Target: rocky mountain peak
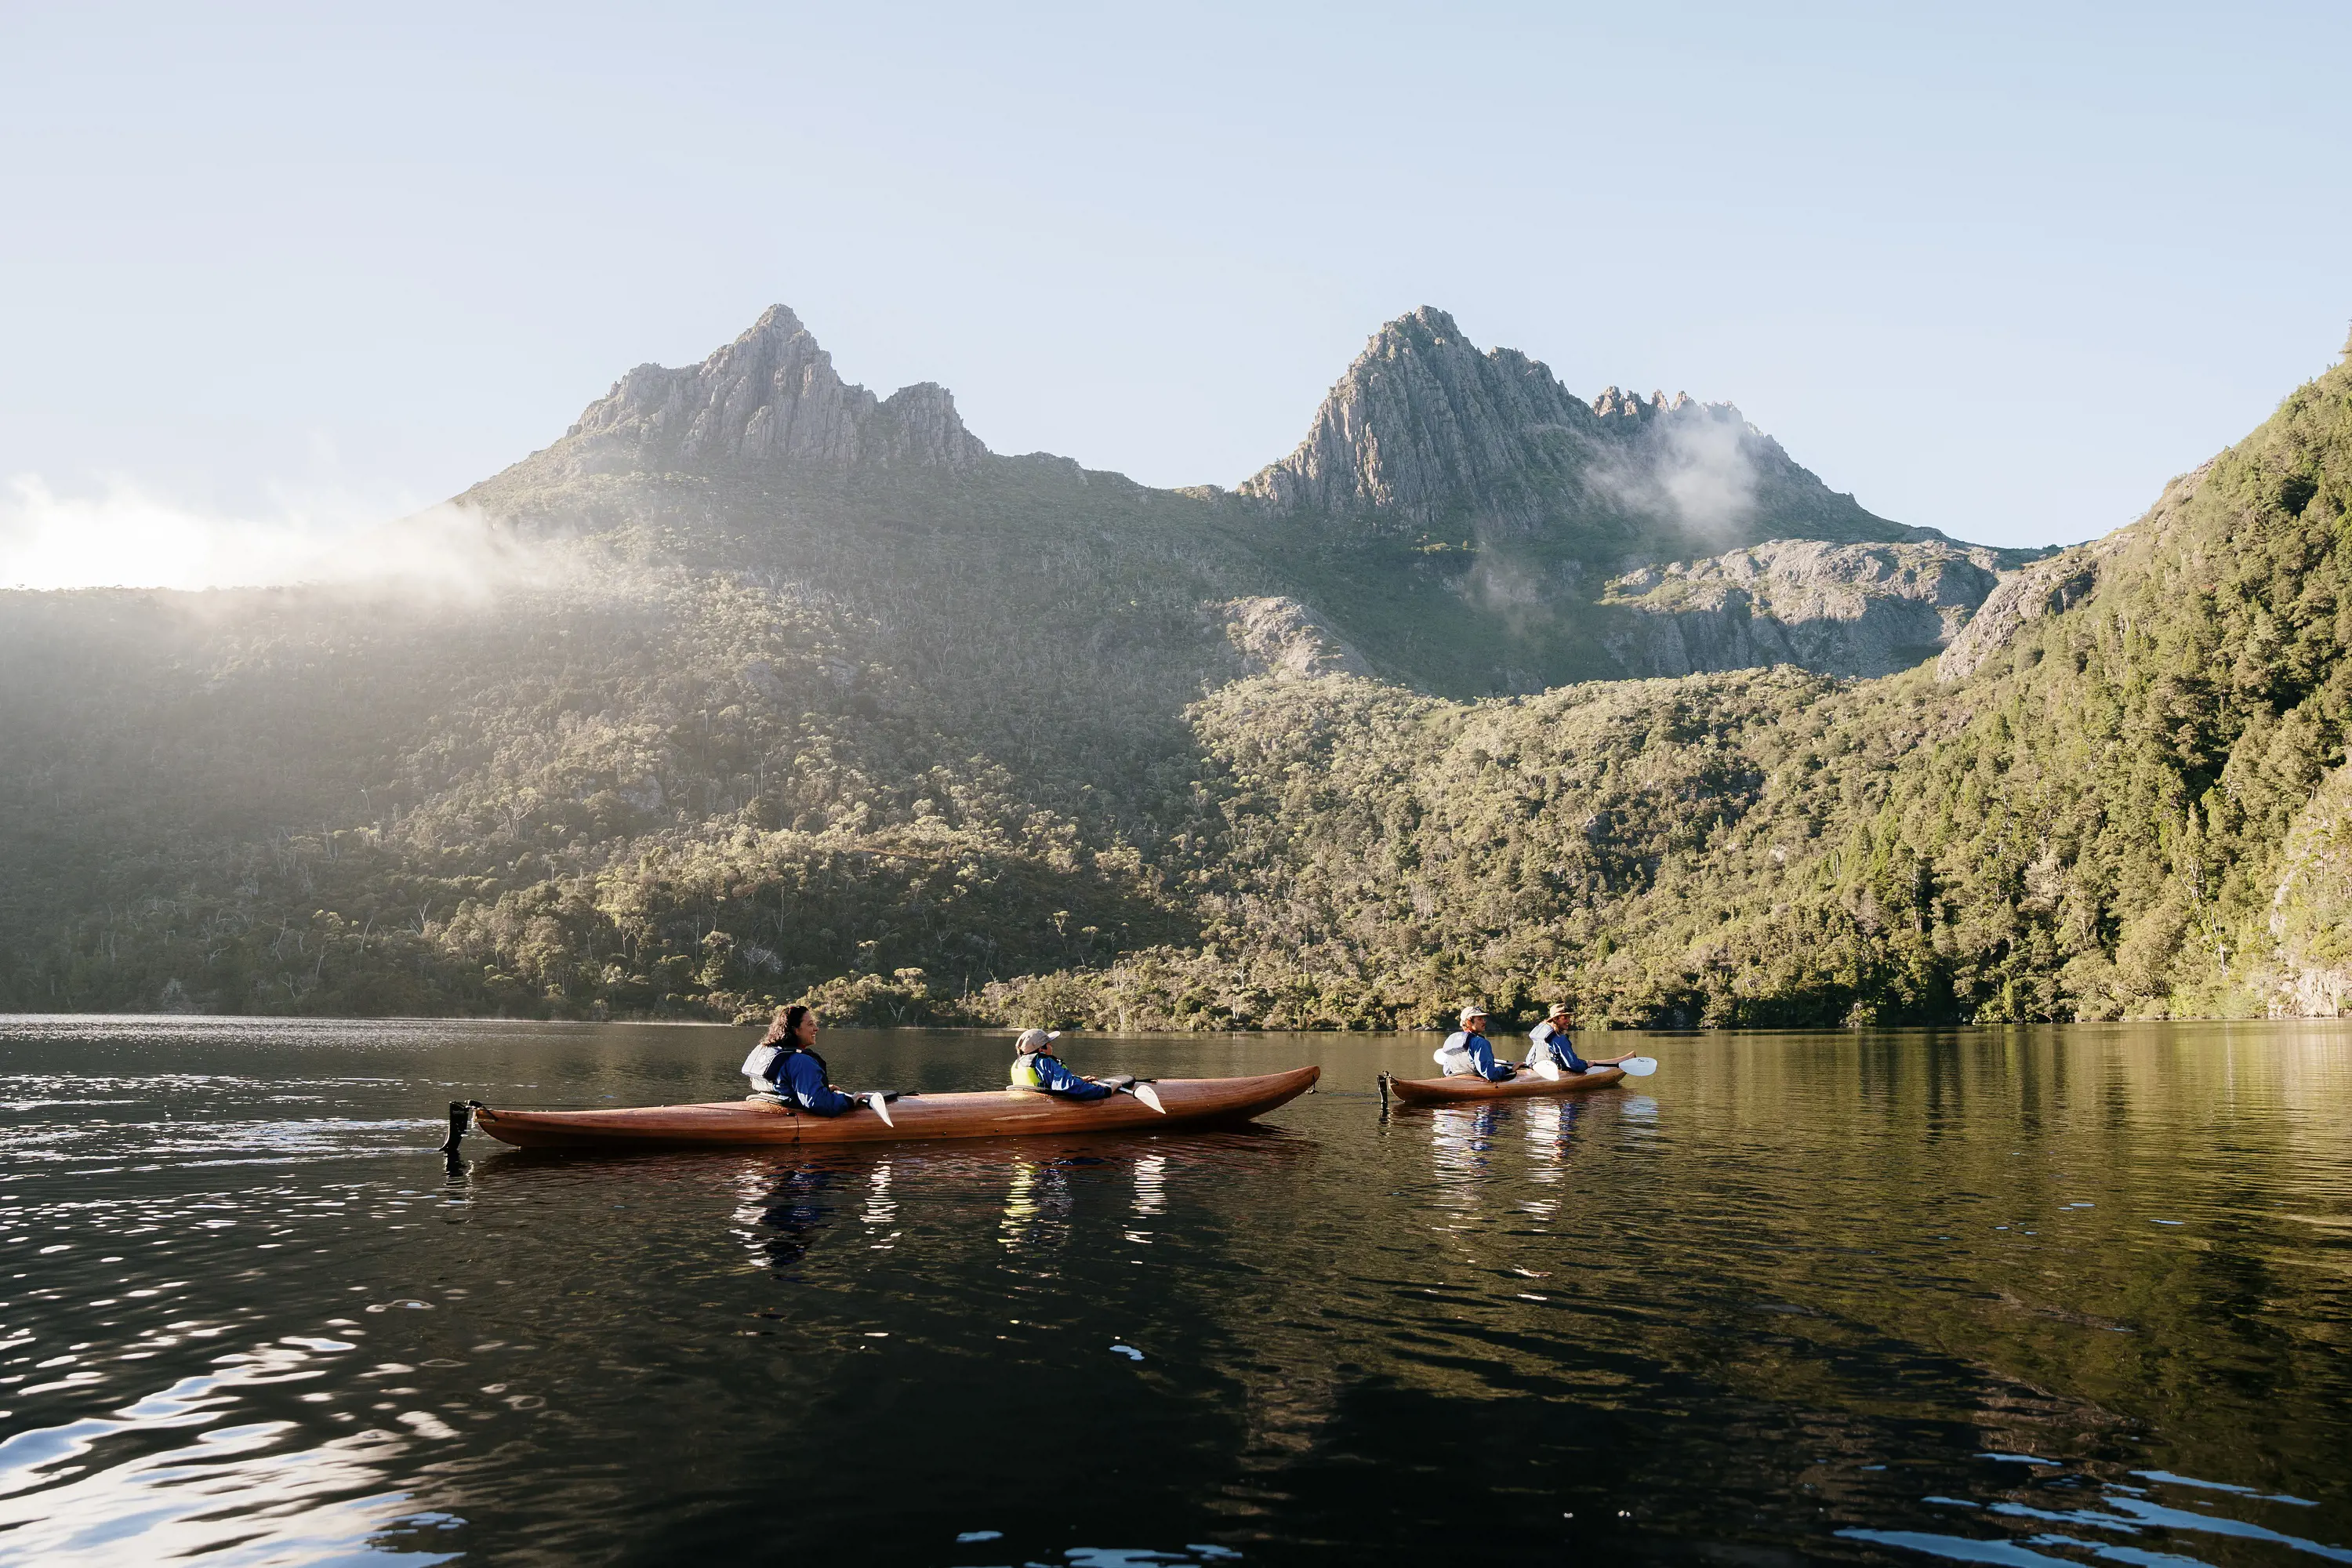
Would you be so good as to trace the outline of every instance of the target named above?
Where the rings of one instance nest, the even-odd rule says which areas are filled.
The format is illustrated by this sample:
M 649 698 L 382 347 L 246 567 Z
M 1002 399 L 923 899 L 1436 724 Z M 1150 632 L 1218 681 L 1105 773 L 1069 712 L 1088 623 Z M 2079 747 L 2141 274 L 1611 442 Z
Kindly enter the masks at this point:
M 1298 448 L 1236 488 L 1280 514 L 1307 510 L 1336 513 L 1385 513 L 1423 523 L 1465 505 L 1507 516 L 1536 510 L 1524 490 L 1530 477 L 1565 478 L 1569 468 L 1549 436 L 1589 433 L 1594 423 L 1591 409 L 1560 385 L 1546 366 L 1512 349 L 1479 352 L 1448 313 L 1426 305 L 1384 324 L 1326 395 Z
M 697 365 L 674 369 L 648 363 L 632 370 L 585 411 L 551 454 L 575 472 L 754 472 L 803 484 L 838 484 L 861 468 L 961 470 L 986 457 L 987 448 L 965 429 L 946 388 L 924 382 L 883 398 L 839 376 L 828 354 L 788 306 L 772 305 L 743 333 Z
M 1640 395 L 1612 384 L 1590 402 L 1568 391 L 1543 363 L 1512 349 L 1478 350 L 1447 312 L 1425 306 L 1383 325 L 1323 400 L 1300 447 L 1236 488 L 1277 516 L 1300 513 L 1359 519 L 1381 528 L 1464 524 L 1492 541 L 1541 535 L 1564 547 L 1610 551 L 1646 531 L 1711 548 L 1775 537 L 1811 536 L 1846 541 L 1913 535 L 1829 490 L 1728 403 L 1701 403 L 1685 393 Z

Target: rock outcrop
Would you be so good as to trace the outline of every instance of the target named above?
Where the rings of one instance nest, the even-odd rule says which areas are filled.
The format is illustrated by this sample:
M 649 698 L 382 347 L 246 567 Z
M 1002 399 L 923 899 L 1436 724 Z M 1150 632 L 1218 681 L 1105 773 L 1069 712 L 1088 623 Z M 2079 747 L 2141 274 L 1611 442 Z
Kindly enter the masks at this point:
M 2025 627 L 2048 616 L 2063 613 L 2091 595 L 2128 551 L 2148 552 L 2159 548 L 2201 487 L 2212 466 L 2210 462 L 2171 481 L 2155 505 L 2134 524 L 2096 540 L 2060 551 L 2009 574 L 1937 660 L 1938 680 L 1964 679 L 2012 643 Z
M 1220 620 L 1247 674 L 1267 674 L 1280 680 L 1310 679 L 1327 675 L 1370 675 L 1370 668 L 1360 654 L 1306 605 L 1288 596 L 1255 596 L 1209 605 L 1206 611 Z
M 2007 574 L 1938 657 L 1936 674 L 1942 682 L 1965 679 L 2009 645 L 2027 624 L 2064 611 L 2085 597 L 2096 584 L 2100 561 L 2106 552 L 2099 544 L 2079 545 Z
M 1951 643 L 1999 587 L 2000 557 L 1993 551 L 1935 541 L 1839 546 L 1814 540 L 1777 540 L 1703 560 L 1643 568 L 1611 581 L 1601 602 L 1632 614 L 1632 626 L 1611 634 L 1607 643 L 1631 674 L 1675 676 L 1786 663 L 1844 677 L 1874 677 L 1917 665 Z
M 630 472 L 752 473 L 818 486 L 839 484 L 858 469 L 952 471 L 970 468 L 987 455 L 986 447 L 965 429 L 947 390 L 929 382 L 903 388 L 885 399 L 840 377 L 826 353 L 788 308 L 772 306 L 751 329 L 697 365 L 673 369 L 647 363 L 626 374 L 606 396 L 589 405 L 549 457 L 573 474 Z

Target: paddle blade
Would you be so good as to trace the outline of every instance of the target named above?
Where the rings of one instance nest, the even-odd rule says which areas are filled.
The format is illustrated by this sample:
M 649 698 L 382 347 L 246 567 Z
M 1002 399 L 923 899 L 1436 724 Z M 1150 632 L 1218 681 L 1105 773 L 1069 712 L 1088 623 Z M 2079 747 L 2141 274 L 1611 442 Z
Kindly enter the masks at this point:
M 1651 1076 L 1658 1070 L 1658 1063 L 1655 1058 L 1636 1056 L 1628 1058 L 1620 1065 L 1627 1076 L 1639 1078 Z
M 1131 1086 L 1130 1092 L 1138 1099 L 1160 1114 L 1166 1114 L 1166 1109 L 1153 1086 L 1147 1082 L 1139 1082 Z
M 895 1121 L 888 1110 L 884 1095 L 878 1092 L 866 1094 L 864 1098 L 868 1105 L 884 1121 L 887 1125 L 895 1128 Z

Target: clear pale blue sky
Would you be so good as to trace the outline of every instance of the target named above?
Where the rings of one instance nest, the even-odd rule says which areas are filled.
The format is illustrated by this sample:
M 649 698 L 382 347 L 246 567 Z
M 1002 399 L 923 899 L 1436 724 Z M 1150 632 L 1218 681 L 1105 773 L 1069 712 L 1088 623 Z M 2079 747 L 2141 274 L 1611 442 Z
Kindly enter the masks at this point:
M 2074 541 L 2116 526 L 2335 359 L 2352 313 L 2352 5 L 1840 5 L 638 6 L 24 5 L 0 2 L 0 480 L 30 474 L 66 497 L 121 485 L 215 515 L 318 506 L 356 519 L 440 499 L 548 442 L 629 365 L 697 360 L 779 300 L 797 310 L 852 380 L 946 383 L 977 433 L 998 451 L 1052 450 L 1156 483 L 1233 482 L 1295 445 L 1318 398 L 1381 321 L 1424 302 L 1452 310 L 1475 342 L 1527 349 L 1586 395 L 1611 383 L 1733 401 L 1830 483 L 1885 515 L 1997 543 Z

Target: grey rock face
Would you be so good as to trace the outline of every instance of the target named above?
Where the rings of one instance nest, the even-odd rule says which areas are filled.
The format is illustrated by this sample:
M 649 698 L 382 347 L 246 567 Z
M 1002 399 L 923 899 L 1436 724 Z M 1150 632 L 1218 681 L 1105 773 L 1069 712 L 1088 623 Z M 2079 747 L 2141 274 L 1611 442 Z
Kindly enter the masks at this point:
M 1305 605 L 1286 595 L 1239 598 L 1205 606 L 1209 613 L 1222 620 L 1228 638 L 1249 674 L 1268 674 L 1278 679 L 1299 679 L 1338 674 L 1362 676 L 1370 672 L 1360 656 Z
M 1704 560 L 1643 568 L 1610 582 L 1601 602 L 1632 612 L 1633 628 L 1612 635 L 1608 644 L 1632 674 L 1675 676 L 1785 663 L 1846 678 L 1881 676 L 1920 663 L 1959 637 L 2000 582 L 1995 552 L 1935 541 L 1841 545 L 1812 540 L 1777 540 Z
M 1937 537 L 1871 516 L 1848 496 L 1835 495 L 1728 404 L 1699 404 L 1686 395 L 1638 397 L 1612 385 L 1591 404 L 1568 391 L 1544 364 L 1513 350 L 1477 351 L 1446 312 L 1425 307 L 1385 325 L 1326 396 L 1305 439 L 1291 455 L 1241 483 L 1236 492 L 1278 515 L 1308 512 L 1356 517 L 1399 528 L 1465 517 L 1503 535 L 1531 533 L 1556 524 L 1661 530 L 1713 544 L 1751 542 L 1770 532 L 1843 539 Z
M 2101 562 L 2110 552 L 2098 543 L 2078 546 L 2008 574 L 1937 658 L 1937 676 L 1941 682 L 1964 679 L 2009 645 L 2026 624 L 2071 608 L 2095 588 Z
M 1969 677 L 2013 642 L 2027 626 L 2070 609 L 2095 593 L 2102 579 L 2128 551 L 2153 549 L 2178 520 L 2181 508 L 2197 493 L 2211 466 L 2210 462 L 2171 481 L 2154 507 L 2133 525 L 2028 564 L 2008 576 L 1937 661 L 1938 680 L 1952 681 Z
M 1414 521 L 1430 521 L 1465 498 L 1484 498 L 1507 510 L 1526 511 L 1527 496 L 1516 493 L 1529 476 L 1571 480 L 1580 465 L 1569 460 L 1599 433 L 1592 409 L 1564 388 L 1543 364 L 1509 349 L 1480 353 L 1446 312 L 1423 307 L 1384 326 L 1327 395 L 1300 447 L 1239 486 L 1237 493 L 1265 502 L 1279 513 L 1305 510 L 1335 513 L 1389 512 Z M 1565 451 L 1555 438 L 1572 437 Z
M 745 470 L 819 484 L 839 483 L 859 468 L 957 470 L 985 458 L 987 448 L 963 427 L 948 391 L 929 382 L 903 388 L 887 399 L 841 379 L 825 353 L 790 310 L 779 304 L 769 309 L 749 331 L 698 365 L 674 369 L 647 364 L 630 371 L 604 398 L 590 405 L 556 449 L 573 473 Z

